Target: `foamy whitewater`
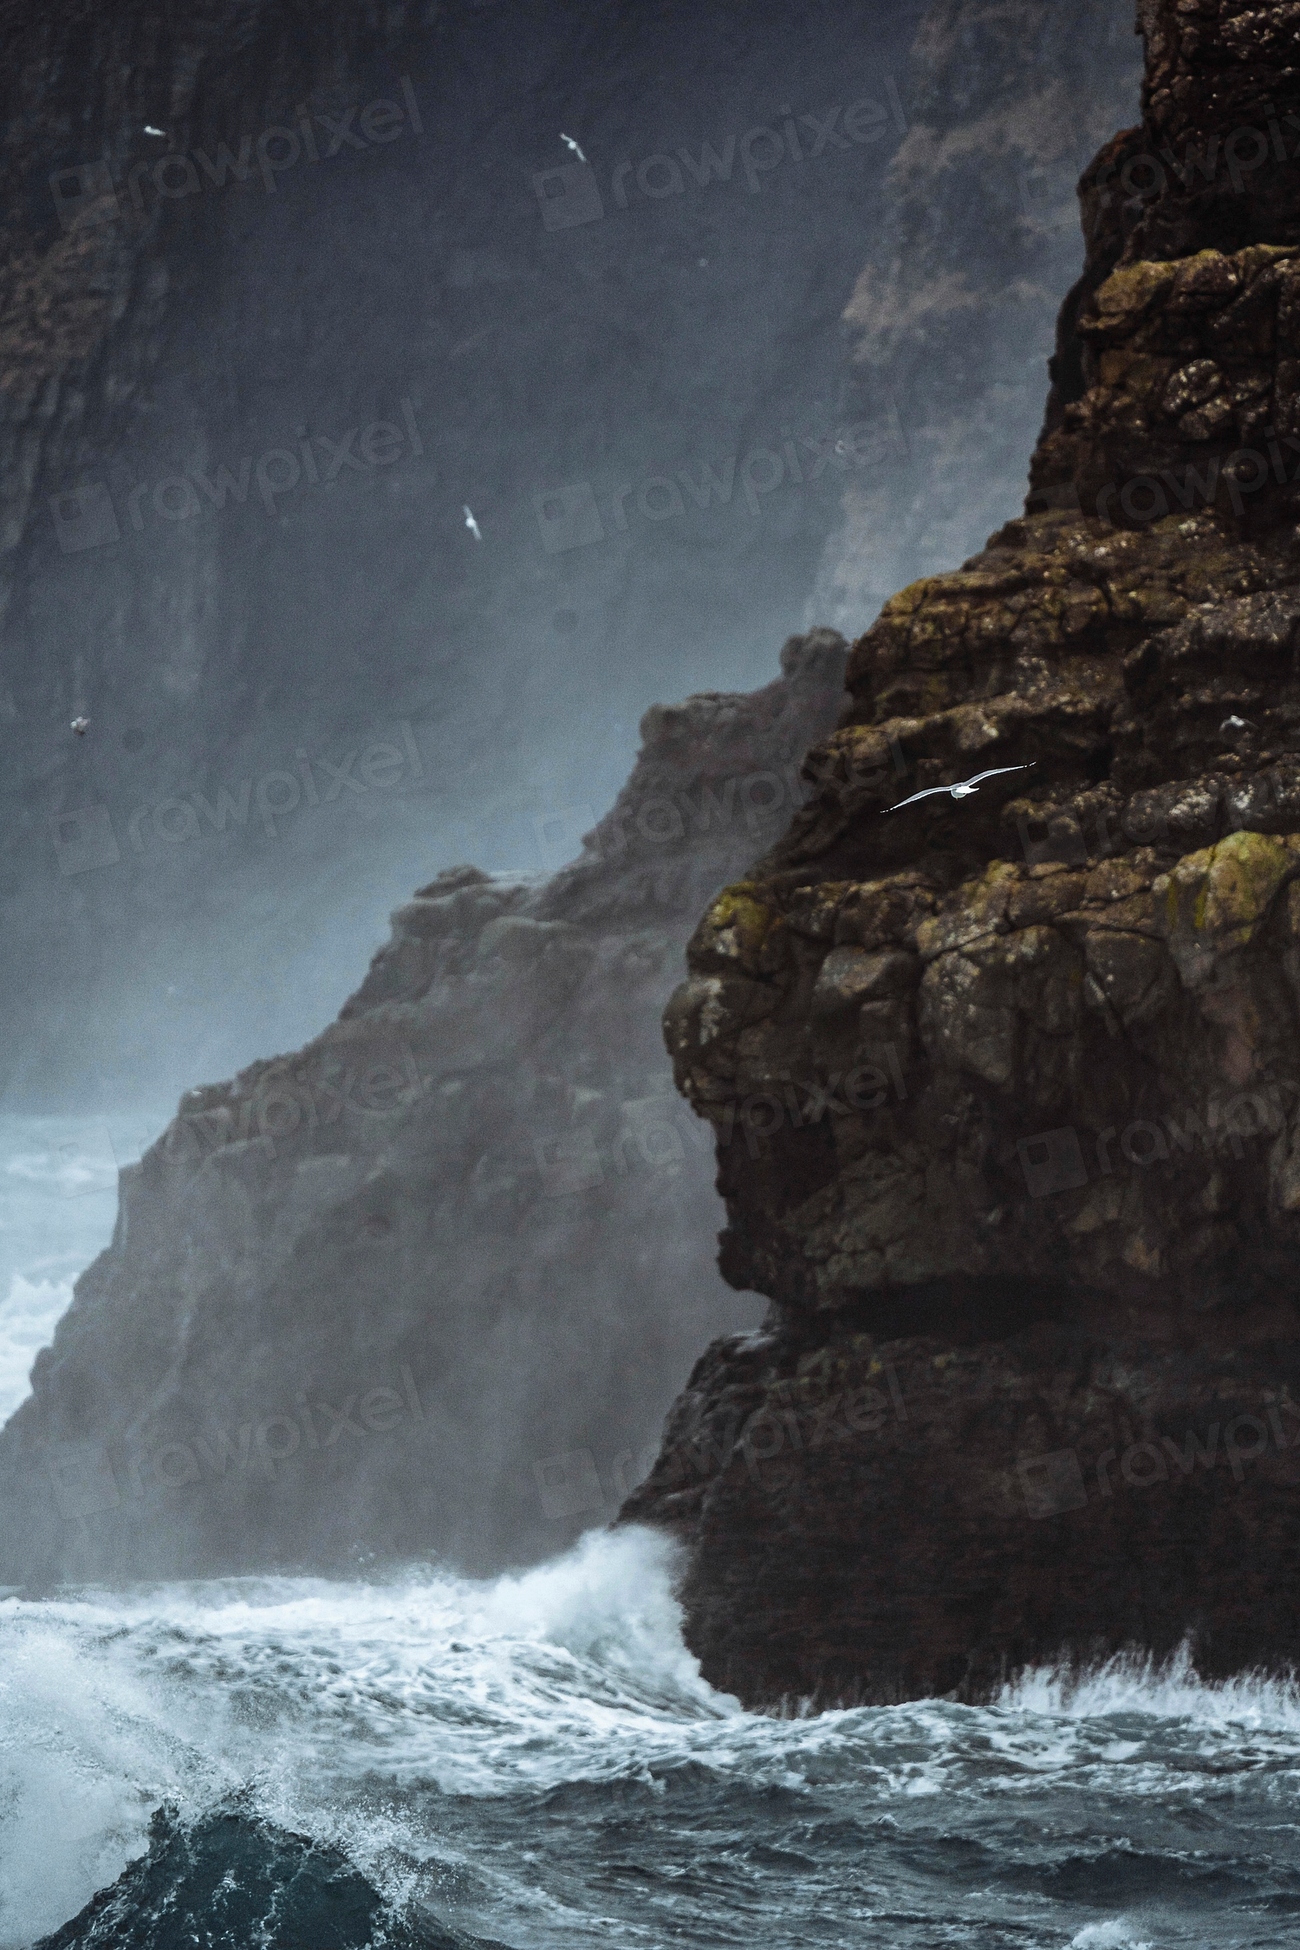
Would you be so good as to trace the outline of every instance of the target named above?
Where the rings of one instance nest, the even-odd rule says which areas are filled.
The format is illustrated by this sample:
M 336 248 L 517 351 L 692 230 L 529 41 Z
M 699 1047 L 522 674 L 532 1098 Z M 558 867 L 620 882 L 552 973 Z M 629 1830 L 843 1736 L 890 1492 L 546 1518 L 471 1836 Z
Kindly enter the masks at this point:
M 0 1604 L 0 1943 L 26 1947 L 70 1917 L 147 1849 L 150 1812 L 166 1804 L 183 1830 L 222 1810 L 335 1847 L 382 1898 L 384 1916 L 508 1945 L 717 1943 L 1061 1946 L 1135 1950 L 1139 1944 L 1294 1945 L 1300 1893 L 1300 1695 L 1274 1683 L 1205 1688 L 1184 1668 L 1159 1676 L 1120 1664 L 1075 1685 L 1036 1674 L 987 1710 L 934 1702 L 785 1719 L 749 1714 L 704 1684 L 682 1644 L 664 1542 L 643 1532 L 591 1535 L 561 1560 L 519 1576 L 479 1584 L 426 1572 L 386 1584 L 251 1580 Z
M 111 1240 L 117 1205 L 117 1173 L 122 1166 L 135 1161 L 167 1124 L 171 1112 L 146 1110 L 136 1113 L 111 1112 L 99 1117 L 39 1117 L 0 1114 L 0 1425 L 28 1394 L 27 1378 L 36 1353 L 51 1337 L 55 1323 L 70 1301 L 74 1279 Z
M 58 1930 L 60 1950 L 171 1950 L 199 1943 L 231 1950 L 423 1950 L 716 1946 L 1125 1950 L 1290 1945 L 1300 1942 L 1300 1690 L 1271 1682 L 1203 1686 L 1185 1661 L 1162 1673 L 1120 1661 L 1082 1680 L 1034 1673 L 987 1709 L 932 1702 L 786 1718 L 749 1714 L 705 1684 L 682 1641 L 669 1546 L 646 1531 L 592 1532 L 568 1555 L 529 1572 L 476 1583 L 424 1565 L 381 1583 L 265 1578 L 0 1601 L 0 1950 L 23 1950 Z M 29 1161 L 12 1179 L 54 1214 L 60 1177 L 89 1167 L 28 1129 L 7 1155 Z M 100 1244 L 88 1191 L 49 1253 Z M 11 1350 L 45 1318 L 42 1302 L 6 1313 Z M 34 1287 L 40 1270 L 17 1254 L 10 1267 Z M 111 1892 L 65 1933 L 98 1891 Z

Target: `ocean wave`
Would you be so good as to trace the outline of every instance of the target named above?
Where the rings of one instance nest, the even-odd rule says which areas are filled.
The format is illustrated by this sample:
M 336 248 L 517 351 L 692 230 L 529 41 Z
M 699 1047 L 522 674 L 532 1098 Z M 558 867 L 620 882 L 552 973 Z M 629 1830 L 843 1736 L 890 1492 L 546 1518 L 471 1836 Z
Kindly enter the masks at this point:
M 1099 1719 L 1133 1713 L 1165 1721 L 1183 1721 L 1213 1730 L 1246 1728 L 1283 1735 L 1300 1734 L 1300 1678 L 1247 1672 L 1224 1680 L 1206 1680 L 1197 1673 L 1191 1641 L 1185 1641 L 1170 1658 L 1161 1661 L 1136 1651 L 1079 1667 L 1061 1665 L 1029 1670 L 1002 1690 L 1000 1703 L 1006 1708 L 1074 1719 Z
M 717 1905 L 724 1890 L 798 1886 L 851 1919 L 892 1917 L 893 1942 L 927 1942 L 934 1906 L 898 1904 L 899 1891 L 964 1886 L 975 1909 L 1060 1919 L 1046 1934 L 1015 1935 L 1021 1945 L 1133 1946 L 1156 1938 L 1142 1911 L 1221 1887 L 1285 1907 L 1300 1899 L 1296 1872 L 1300 1731 L 1295 1690 L 1275 1680 L 1206 1686 L 1186 1658 L 1161 1668 L 1116 1660 L 1092 1673 L 1034 1672 L 985 1708 L 934 1700 L 801 1716 L 752 1714 L 707 1685 L 682 1639 L 672 1547 L 657 1533 L 595 1532 L 550 1564 L 489 1580 L 465 1580 L 426 1566 L 373 1583 L 267 1577 L 0 1601 L 0 1945 L 15 1950 L 60 1925 L 147 1849 L 150 1816 L 165 1803 L 183 1825 L 204 1822 L 237 1796 L 250 1817 L 341 1851 L 395 1911 L 417 1896 L 443 1915 L 511 1942 L 598 1941 L 611 1913 L 635 1917 L 637 1877 L 665 1904 Z M 653 1828 L 658 1851 L 606 1884 L 609 1847 L 621 1859 Z M 1200 1826 L 1212 1808 L 1216 1845 L 1207 1855 Z M 943 1941 L 1010 1943 L 958 1932 Z M 872 1872 L 839 1885 L 858 1860 Z M 691 1872 L 663 1866 L 678 1849 Z

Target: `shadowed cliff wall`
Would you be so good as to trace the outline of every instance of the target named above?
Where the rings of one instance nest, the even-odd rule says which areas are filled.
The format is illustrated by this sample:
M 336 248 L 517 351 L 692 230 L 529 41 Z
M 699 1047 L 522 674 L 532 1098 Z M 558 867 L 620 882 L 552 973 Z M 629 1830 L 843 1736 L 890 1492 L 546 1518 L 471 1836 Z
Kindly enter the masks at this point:
M 710 1349 L 673 1412 L 657 1470 L 626 1507 L 686 1537 L 689 1635 L 711 1676 L 751 1699 L 983 1693 L 1023 1662 L 1137 1647 L 1164 1654 L 1190 1634 L 1206 1671 L 1293 1662 L 1295 1533 L 1300 1005 L 1295 979 L 1300 861 L 1300 558 L 1296 544 L 1298 81 L 1287 11 L 1180 2 L 1141 9 L 1148 58 L 1143 125 L 1107 143 L 1081 182 L 1088 264 L 1065 304 L 1028 509 L 959 570 L 904 588 L 851 651 L 842 724 L 807 761 L 814 797 L 782 841 L 706 911 L 665 1023 L 681 1088 L 718 1131 L 725 1277 L 771 1296 L 764 1333 Z M 995 770 L 972 795 L 942 789 Z M 755 1147 L 730 1142 L 747 1115 Z

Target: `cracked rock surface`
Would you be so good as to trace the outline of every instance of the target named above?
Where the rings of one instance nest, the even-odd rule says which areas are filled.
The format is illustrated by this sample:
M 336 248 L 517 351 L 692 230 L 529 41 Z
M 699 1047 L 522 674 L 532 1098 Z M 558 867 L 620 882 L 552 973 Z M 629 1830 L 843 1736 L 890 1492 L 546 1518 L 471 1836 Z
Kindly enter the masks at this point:
M 1189 1635 L 1207 1672 L 1295 1660 L 1300 1634 L 1284 1595 L 1300 1532 L 1294 1512 L 1300 1183 L 1300 445 L 1300 177 L 1300 76 L 1281 8 L 1147 0 L 1144 124 L 1110 142 L 1080 183 L 1089 261 L 1065 304 L 1027 510 L 959 570 L 905 588 L 852 649 L 841 725 L 808 758 L 814 795 L 781 841 L 706 910 L 664 1023 L 680 1089 L 717 1132 L 724 1276 L 771 1299 L 765 1332 L 712 1347 L 670 1417 L 659 1463 L 624 1515 L 671 1526 L 685 1540 L 688 1637 L 709 1678 L 751 1702 L 983 1693 L 1025 1662 L 1136 1646 L 1166 1654 Z M 971 795 L 904 798 L 1006 766 Z
M 521 880 L 464 867 L 444 872 L 392 915 L 392 936 L 335 1022 L 304 1048 L 186 1093 L 168 1130 L 122 1178 L 115 1239 L 78 1281 L 72 1305 L 33 1367 L 31 1395 L 0 1432 L 0 1584 L 207 1575 L 274 1568 L 350 1569 L 430 1551 L 473 1573 L 549 1555 L 619 1506 L 708 1319 L 715 1331 L 753 1317 L 753 1306 L 721 1288 L 708 1262 L 713 1198 L 697 1170 L 702 1133 L 673 1095 L 657 1027 L 695 912 L 788 817 L 800 756 L 835 721 L 847 645 L 832 631 L 789 640 L 778 679 L 754 693 L 705 693 L 646 713 L 640 759 L 615 805 L 558 875 Z

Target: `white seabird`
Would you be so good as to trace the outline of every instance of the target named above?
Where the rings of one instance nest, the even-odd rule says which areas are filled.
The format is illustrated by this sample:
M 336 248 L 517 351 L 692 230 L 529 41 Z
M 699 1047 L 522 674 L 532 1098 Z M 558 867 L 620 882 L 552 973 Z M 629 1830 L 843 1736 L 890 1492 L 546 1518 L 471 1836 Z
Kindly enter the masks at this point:
M 586 163 L 585 155 L 576 140 L 561 131 L 560 140 L 567 145 L 582 163 Z
M 77 736 L 84 736 L 90 727 L 90 721 L 87 717 L 80 715 L 71 720 L 70 727 Z
M 928 788 L 914 794 L 893 806 L 884 810 L 892 812 L 927 797 L 947 792 L 954 800 L 961 800 L 973 795 L 983 781 L 991 777 L 1031 768 L 1037 761 L 1031 761 L 1026 764 L 986 770 L 965 781 Z
M 155 137 L 164 137 L 166 132 L 163 130 L 152 125 L 144 125 L 143 132 L 147 135 Z
M 481 529 L 468 505 L 463 504 L 463 510 L 465 517 L 465 524 L 478 542 L 482 540 Z

